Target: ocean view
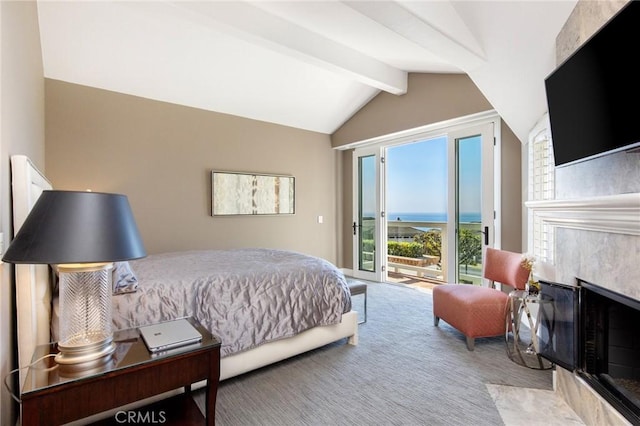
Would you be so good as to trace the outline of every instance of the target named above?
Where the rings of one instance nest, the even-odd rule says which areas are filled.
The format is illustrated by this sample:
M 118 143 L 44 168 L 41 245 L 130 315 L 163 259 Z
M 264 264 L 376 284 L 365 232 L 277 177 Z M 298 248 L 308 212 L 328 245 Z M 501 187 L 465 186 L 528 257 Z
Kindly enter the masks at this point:
M 387 220 L 390 222 L 400 220 L 400 221 L 417 222 L 447 222 L 447 212 L 418 213 L 404 213 L 392 212 L 387 215 Z M 461 213 L 461 222 L 466 223 L 479 223 L 481 220 L 481 213 Z

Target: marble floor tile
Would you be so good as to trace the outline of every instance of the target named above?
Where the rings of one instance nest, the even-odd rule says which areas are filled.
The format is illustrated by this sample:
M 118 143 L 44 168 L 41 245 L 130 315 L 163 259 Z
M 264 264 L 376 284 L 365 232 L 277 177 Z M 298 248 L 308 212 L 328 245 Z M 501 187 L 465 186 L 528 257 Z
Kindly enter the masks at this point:
M 558 425 L 566 426 L 575 425 L 586 425 L 565 402 L 554 391 L 490 384 L 486 384 L 487 388 L 497 407 L 505 426 L 534 425 L 543 425 L 547 426 Z

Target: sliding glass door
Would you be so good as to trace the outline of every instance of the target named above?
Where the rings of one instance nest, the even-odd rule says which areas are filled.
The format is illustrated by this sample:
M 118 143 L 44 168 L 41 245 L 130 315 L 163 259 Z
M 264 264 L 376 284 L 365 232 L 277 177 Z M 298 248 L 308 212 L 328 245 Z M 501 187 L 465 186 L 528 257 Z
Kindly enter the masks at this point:
M 494 121 L 487 121 L 480 124 L 460 125 L 406 140 L 393 140 L 372 148 L 355 149 L 353 158 L 354 206 L 353 230 L 354 246 L 354 275 L 367 279 L 380 280 L 408 277 L 437 282 L 458 282 L 478 285 L 482 284 L 483 251 L 486 246 L 493 246 L 496 235 L 494 184 Z

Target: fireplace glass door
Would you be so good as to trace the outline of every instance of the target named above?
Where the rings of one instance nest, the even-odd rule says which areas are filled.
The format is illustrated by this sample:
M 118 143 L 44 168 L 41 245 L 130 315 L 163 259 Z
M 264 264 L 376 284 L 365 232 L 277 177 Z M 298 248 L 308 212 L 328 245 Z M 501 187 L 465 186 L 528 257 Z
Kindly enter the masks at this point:
M 581 344 L 583 359 L 581 373 L 590 383 L 596 389 L 628 418 L 640 421 L 640 302 L 591 283 L 580 281 L 581 295 Z
M 541 281 L 541 295 L 548 303 L 541 304 L 540 314 L 547 318 L 542 322 L 539 339 L 541 356 L 568 370 L 577 372 L 587 383 L 624 416 L 634 424 L 640 424 L 640 301 L 633 299 L 600 286 L 578 279 L 578 286 L 570 286 L 562 284 Z
M 541 280 L 541 296 L 547 303 L 540 303 L 540 313 L 541 317 L 539 335 L 540 355 L 550 361 L 570 371 L 574 371 L 578 366 L 578 354 L 577 347 L 579 343 L 578 336 L 578 316 L 579 308 L 578 287 L 545 281 Z

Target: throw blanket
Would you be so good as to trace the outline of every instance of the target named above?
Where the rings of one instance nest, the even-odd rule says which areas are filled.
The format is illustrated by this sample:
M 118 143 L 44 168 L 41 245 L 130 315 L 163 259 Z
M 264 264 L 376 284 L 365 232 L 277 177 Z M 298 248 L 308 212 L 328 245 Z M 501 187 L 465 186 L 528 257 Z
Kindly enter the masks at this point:
M 313 327 L 340 323 L 343 314 L 351 309 L 350 293 L 343 273 L 328 261 L 294 252 L 264 249 L 190 251 L 152 255 L 129 263 L 139 282 L 138 291 L 113 296 L 113 321 L 116 329 L 126 329 L 192 315 L 206 328 L 222 340 L 221 356 L 226 356 L 255 347 L 263 343 L 292 336 Z

